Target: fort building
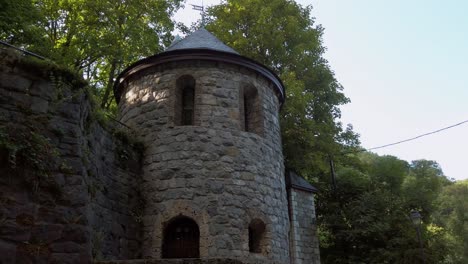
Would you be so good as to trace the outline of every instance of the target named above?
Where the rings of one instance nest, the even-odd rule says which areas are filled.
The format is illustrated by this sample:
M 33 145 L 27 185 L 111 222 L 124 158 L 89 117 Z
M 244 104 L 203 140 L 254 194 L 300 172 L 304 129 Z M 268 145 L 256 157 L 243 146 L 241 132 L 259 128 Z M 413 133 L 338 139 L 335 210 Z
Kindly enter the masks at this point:
M 285 99 L 284 86 L 276 74 L 261 64 L 243 56 L 224 44 L 205 29 L 200 29 L 161 53 L 137 62 L 125 70 L 116 81 L 115 92 L 120 112 L 120 121 L 131 127 L 147 148 L 144 159 L 142 193 L 146 201 L 143 232 L 145 236 L 143 257 L 159 258 L 172 257 L 234 258 L 281 263 L 313 263 L 318 256 L 314 226 L 313 187 L 295 174 L 288 174 L 290 184 L 286 185 L 279 121 L 279 110 Z
M 117 260 L 150 259 L 156 263 L 176 263 L 174 259 L 192 259 L 198 263 L 258 263 L 309 264 L 320 263 L 315 217 L 314 194 L 317 190 L 293 171 L 285 169 L 282 149 L 279 113 L 285 98 L 285 88 L 279 77 L 267 67 L 238 53 L 204 29 L 199 29 L 162 52 L 136 62 L 122 72 L 115 81 L 114 92 L 118 107 L 118 123 L 125 128 L 131 141 L 140 141 L 145 150 L 137 156 L 134 148 L 122 146 L 129 140 L 120 140 L 92 120 L 91 106 L 85 93 L 65 81 L 60 84 L 64 95 L 57 95 L 58 85 L 48 72 L 38 74 L 38 70 L 20 64 L 20 59 L 2 54 L 0 92 L 4 97 L 0 111 L 0 124 L 13 125 L 12 120 L 27 127 L 27 118 L 47 116 L 47 122 L 37 127 L 58 148 L 62 164 L 48 174 L 60 191 L 56 198 L 50 193 L 45 181 L 39 181 L 37 189 L 43 194 L 38 198 L 22 187 L 31 179 L 16 177 L 14 181 L 0 180 L 0 191 L 8 198 L 2 208 L 7 223 L 0 230 L 0 262 L 11 263 L 43 258 L 46 263 L 87 263 L 93 261 L 108 263 Z M 44 246 L 43 255 L 34 255 L 27 250 L 31 244 Z M 0 158 L 0 173 L 11 175 L 19 173 L 6 168 L 6 160 Z M 16 110 L 19 103 L 30 110 L 27 114 Z

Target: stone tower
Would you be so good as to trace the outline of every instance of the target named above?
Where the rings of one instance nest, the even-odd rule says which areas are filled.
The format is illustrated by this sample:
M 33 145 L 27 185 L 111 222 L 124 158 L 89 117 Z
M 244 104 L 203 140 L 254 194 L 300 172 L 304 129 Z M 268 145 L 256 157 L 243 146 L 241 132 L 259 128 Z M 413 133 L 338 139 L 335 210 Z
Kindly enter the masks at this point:
M 268 68 L 248 58 L 242 56 L 220 41 L 205 29 L 200 29 L 163 52 L 136 62 L 124 71 L 119 77 L 114 88 L 120 112 L 120 121 L 130 127 L 135 132 L 135 136 L 144 142 L 146 149 L 144 156 L 142 194 L 145 200 L 145 209 L 143 217 L 143 258 L 232 258 L 247 262 L 266 263 L 291 263 L 290 252 L 290 226 L 279 122 L 279 109 L 284 100 L 284 88 L 280 79 Z

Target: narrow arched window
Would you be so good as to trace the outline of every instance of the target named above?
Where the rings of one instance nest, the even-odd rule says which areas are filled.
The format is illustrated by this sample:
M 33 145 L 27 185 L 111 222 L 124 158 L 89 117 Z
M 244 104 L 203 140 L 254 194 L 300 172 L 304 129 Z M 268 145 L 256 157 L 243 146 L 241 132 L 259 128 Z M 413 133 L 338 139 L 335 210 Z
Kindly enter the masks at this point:
M 250 99 L 247 94 L 244 93 L 244 130 L 247 131 L 251 131 L 252 127 L 253 109 L 254 103 L 251 97 Z
M 251 85 L 247 85 L 242 88 L 241 97 L 241 110 L 240 108 L 241 116 L 241 126 L 245 132 L 250 132 L 254 133 L 262 135 L 263 131 L 263 124 L 261 107 L 258 92 L 256 88 Z
M 200 237 L 199 232 L 199 228 L 196 222 L 190 218 L 182 216 L 175 218 L 168 223 L 164 230 L 164 233 L 162 249 L 162 258 L 199 258 L 199 243 Z
M 176 85 L 175 112 L 175 125 L 194 125 L 195 111 L 195 80 L 192 76 L 184 75 L 177 80 Z
M 262 253 L 265 245 L 265 232 L 266 228 L 264 223 L 262 220 L 258 219 L 253 219 L 255 220 L 252 220 L 248 228 L 249 236 L 249 251 L 253 253 Z

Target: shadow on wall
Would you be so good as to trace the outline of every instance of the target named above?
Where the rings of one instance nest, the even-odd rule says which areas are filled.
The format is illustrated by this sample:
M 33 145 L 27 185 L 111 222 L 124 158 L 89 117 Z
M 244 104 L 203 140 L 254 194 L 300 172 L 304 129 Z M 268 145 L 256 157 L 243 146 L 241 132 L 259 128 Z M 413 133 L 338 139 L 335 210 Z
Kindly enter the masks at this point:
M 103 258 L 137 258 L 140 246 L 140 222 L 128 212 L 127 208 L 137 208 L 140 201 L 138 187 L 138 173 L 134 165 L 140 163 L 141 151 L 135 149 L 132 142 L 123 140 L 114 129 L 101 123 L 84 80 L 75 75 L 48 62 L 35 60 L 4 49 L 0 50 L 0 263 L 89 263 L 93 258 L 92 251 Z

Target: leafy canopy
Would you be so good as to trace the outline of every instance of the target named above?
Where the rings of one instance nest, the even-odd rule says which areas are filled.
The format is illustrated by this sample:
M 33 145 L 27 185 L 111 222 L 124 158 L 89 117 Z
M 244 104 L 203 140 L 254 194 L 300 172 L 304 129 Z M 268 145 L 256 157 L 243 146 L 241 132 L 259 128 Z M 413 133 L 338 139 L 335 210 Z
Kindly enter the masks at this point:
M 112 99 L 111 88 L 114 80 L 118 73 L 134 61 L 159 52 L 169 45 L 172 38 L 171 31 L 175 28 L 171 16 L 180 6 L 183 0 L 117 0 L 113 1 L 101 0 L 90 1 L 86 0 L 4 0 L 6 9 L 1 10 L 0 35 L 14 44 L 23 46 L 54 61 L 59 64 L 67 65 L 74 70 L 83 74 L 97 89 L 101 94 L 102 106 L 108 108 Z M 23 10 L 26 12 L 16 12 L 15 9 Z M 3 20 L 9 17 L 11 20 Z
M 310 17 L 311 7 L 303 7 L 294 1 L 280 0 L 267 1 L 263 0 L 229 0 L 208 10 L 209 22 L 206 27 L 225 43 L 233 48 L 243 55 L 254 59 L 274 70 L 283 81 L 286 87 L 287 101 L 282 110 L 281 119 L 283 142 L 283 149 L 288 167 L 293 167 L 304 175 L 318 175 L 328 170 L 328 155 L 341 151 L 345 147 L 355 147 L 358 143 L 357 136 L 353 133 L 351 127 L 343 131 L 341 123 L 337 121 L 341 115 L 339 106 L 350 101 L 343 94 L 342 87 L 335 78 L 327 62 L 323 57 L 325 49 L 322 44 L 323 27 L 314 24 L 314 19 Z

